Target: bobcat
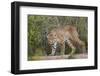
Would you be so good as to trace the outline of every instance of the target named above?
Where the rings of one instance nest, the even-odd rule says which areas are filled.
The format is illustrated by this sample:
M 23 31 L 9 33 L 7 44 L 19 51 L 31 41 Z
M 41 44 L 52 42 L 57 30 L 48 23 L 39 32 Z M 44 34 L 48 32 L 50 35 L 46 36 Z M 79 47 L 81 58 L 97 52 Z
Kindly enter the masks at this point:
M 51 46 L 52 51 L 51 54 L 51 55 L 55 55 L 56 50 L 57 48 L 57 44 L 61 44 L 61 49 L 62 47 L 61 54 L 62 55 L 66 54 L 65 53 L 65 41 L 68 45 L 72 50 L 69 55 L 70 56 L 71 56 L 75 53 L 76 49 L 75 51 L 76 47 L 74 46 L 74 42 L 75 43 L 83 47 L 82 48 L 84 51 L 85 49 L 85 43 L 79 39 L 79 35 L 77 31 L 76 27 L 70 25 L 66 25 L 66 26 L 55 28 L 51 30 L 47 36 L 48 42 Z

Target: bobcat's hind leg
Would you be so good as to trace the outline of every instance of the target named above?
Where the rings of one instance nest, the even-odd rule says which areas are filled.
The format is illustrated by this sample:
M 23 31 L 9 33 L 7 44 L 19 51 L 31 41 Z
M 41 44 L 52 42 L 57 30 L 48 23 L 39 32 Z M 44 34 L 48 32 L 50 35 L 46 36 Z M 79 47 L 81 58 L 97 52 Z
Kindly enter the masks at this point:
M 77 41 L 77 42 L 82 48 L 82 53 L 86 53 L 86 46 L 84 42 L 78 38 Z
M 76 50 L 76 49 L 69 39 L 67 39 L 67 43 L 69 47 L 71 47 L 72 50 L 70 54 L 69 53 L 69 58 L 72 57 Z
M 65 52 L 65 42 L 63 42 L 62 45 L 61 55 L 64 56 Z

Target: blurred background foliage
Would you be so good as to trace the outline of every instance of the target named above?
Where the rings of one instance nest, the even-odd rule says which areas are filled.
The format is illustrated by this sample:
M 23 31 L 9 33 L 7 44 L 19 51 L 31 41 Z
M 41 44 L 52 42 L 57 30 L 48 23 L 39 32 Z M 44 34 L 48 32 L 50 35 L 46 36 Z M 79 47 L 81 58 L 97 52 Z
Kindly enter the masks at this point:
M 61 26 L 71 25 L 77 27 L 77 30 L 79 34 L 81 41 L 82 39 L 85 43 L 87 47 L 88 44 L 87 44 L 88 24 L 88 18 L 86 17 L 66 16 L 54 16 L 38 15 L 28 15 L 28 60 L 31 60 L 31 56 L 32 58 L 34 55 L 34 60 L 37 56 L 39 59 L 39 56 L 45 56 L 51 53 L 50 51 L 51 49 L 47 42 L 47 37 L 46 37 L 48 33 L 49 32 L 54 28 Z M 66 53 L 69 53 L 71 49 L 69 47 L 65 48 L 67 49 Z M 59 52 L 60 47 L 59 47 L 57 52 Z

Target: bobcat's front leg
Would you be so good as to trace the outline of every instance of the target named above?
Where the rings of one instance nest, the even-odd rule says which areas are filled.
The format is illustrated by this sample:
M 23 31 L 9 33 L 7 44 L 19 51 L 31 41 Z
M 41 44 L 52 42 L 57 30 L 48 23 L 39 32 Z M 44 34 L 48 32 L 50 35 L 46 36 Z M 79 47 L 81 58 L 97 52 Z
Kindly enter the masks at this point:
M 51 46 L 52 48 L 52 50 L 50 55 L 53 56 L 55 55 L 56 50 L 57 46 L 57 42 L 53 42 L 55 43 Z

